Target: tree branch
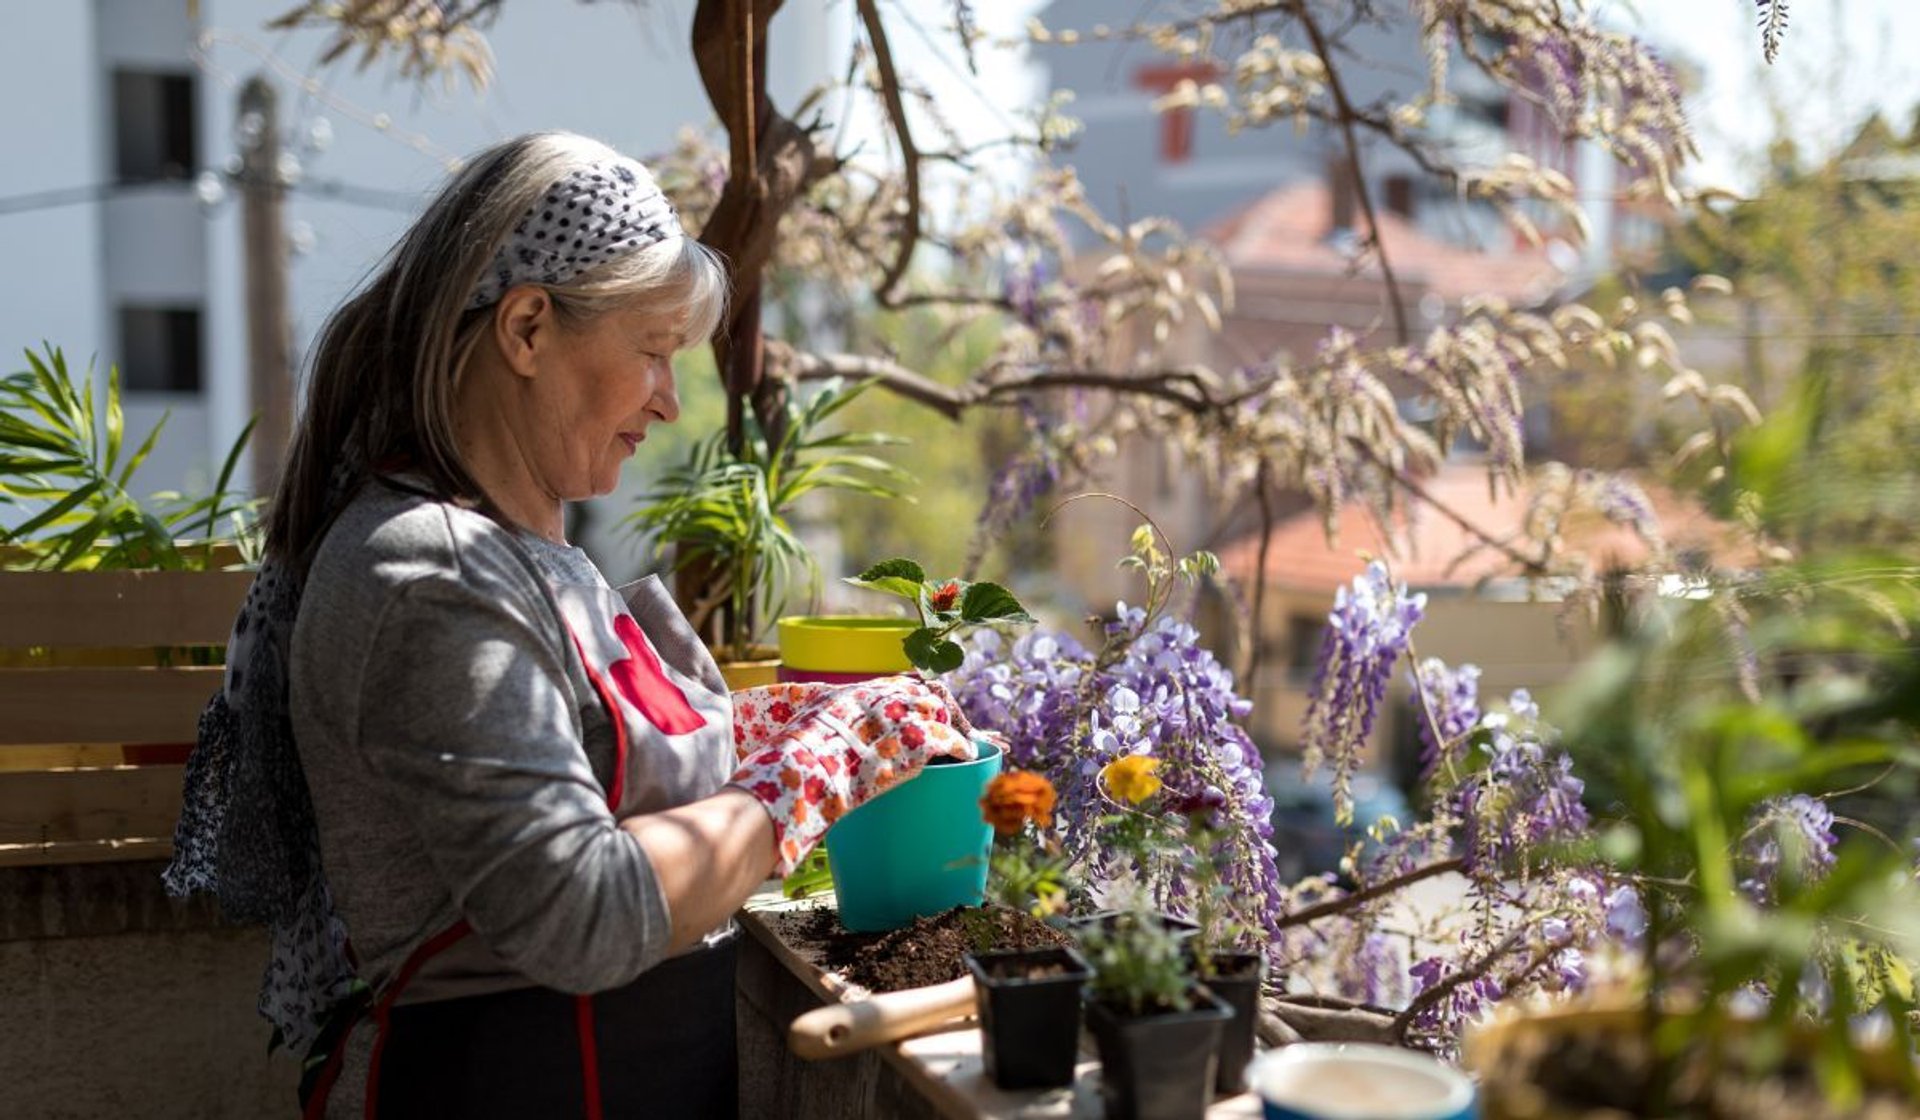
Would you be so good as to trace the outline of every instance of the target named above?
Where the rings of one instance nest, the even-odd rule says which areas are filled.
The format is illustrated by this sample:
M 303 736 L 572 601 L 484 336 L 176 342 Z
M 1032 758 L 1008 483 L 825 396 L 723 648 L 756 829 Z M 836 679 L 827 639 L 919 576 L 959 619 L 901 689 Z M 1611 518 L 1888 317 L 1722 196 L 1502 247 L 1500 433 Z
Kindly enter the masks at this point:
M 915 145 L 901 92 L 901 83 L 893 61 L 885 28 L 874 0 L 858 0 L 857 7 L 875 53 L 881 91 L 894 132 L 901 149 L 907 209 L 896 256 L 875 294 L 882 304 L 890 306 L 891 293 L 903 277 L 910 265 L 919 236 L 921 200 L 920 155 Z
M 1449 976 L 1417 995 L 1393 1020 L 1393 1032 L 1396 1039 L 1402 1039 L 1420 1014 L 1436 1005 L 1459 987 L 1482 978 L 1489 973 L 1498 961 L 1510 953 L 1522 943 L 1529 929 L 1523 927 L 1512 932 L 1484 956 L 1459 972 Z M 1530 971 L 1540 961 L 1537 957 L 1522 972 Z
M 1275 929 L 1283 929 L 1308 924 L 1326 917 L 1342 914 L 1428 878 L 1464 869 L 1464 861 L 1458 857 L 1435 862 L 1335 899 L 1329 900 L 1286 915 L 1276 923 Z
M 1349 99 L 1327 40 L 1304 0 L 1296 0 L 1292 7 L 1324 68 L 1328 90 L 1334 102 L 1357 198 L 1369 227 L 1371 243 L 1382 273 L 1392 311 L 1399 343 L 1405 345 L 1411 343 L 1411 331 L 1398 280 L 1392 268 L 1381 233 L 1381 228 L 1361 162 L 1359 143 L 1354 126 L 1355 109 Z

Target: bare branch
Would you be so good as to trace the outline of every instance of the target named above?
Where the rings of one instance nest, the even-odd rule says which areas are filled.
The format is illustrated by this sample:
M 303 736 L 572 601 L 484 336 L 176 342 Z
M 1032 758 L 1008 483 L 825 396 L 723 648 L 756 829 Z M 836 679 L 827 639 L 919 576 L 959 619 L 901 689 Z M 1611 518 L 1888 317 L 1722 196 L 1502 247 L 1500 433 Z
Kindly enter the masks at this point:
M 874 51 L 880 86 L 890 121 L 901 149 L 902 169 L 905 180 L 906 212 L 895 259 L 888 269 L 875 295 L 884 304 L 890 305 L 891 294 L 908 269 L 919 237 L 921 200 L 920 155 L 915 145 L 901 92 L 901 82 L 893 61 L 885 28 L 874 0 L 858 0 L 858 9 Z
M 1398 340 L 1403 346 L 1411 342 L 1411 331 L 1399 283 L 1391 265 L 1381 233 L 1380 224 L 1365 176 L 1360 154 L 1359 142 L 1354 125 L 1355 111 L 1346 91 L 1327 39 L 1305 2 L 1296 2 L 1292 7 L 1324 68 L 1327 89 L 1333 99 L 1357 198 L 1368 224 L 1371 244 L 1379 264 L 1391 307 Z
M 1326 917 L 1347 913 L 1379 898 L 1389 895 L 1420 881 L 1443 874 L 1459 871 L 1464 867 L 1464 861 L 1458 857 L 1435 862 L 1340 897 L 1293 912 L 1280 919 L 1275 928 L 1282 929 L 1308 924 Z

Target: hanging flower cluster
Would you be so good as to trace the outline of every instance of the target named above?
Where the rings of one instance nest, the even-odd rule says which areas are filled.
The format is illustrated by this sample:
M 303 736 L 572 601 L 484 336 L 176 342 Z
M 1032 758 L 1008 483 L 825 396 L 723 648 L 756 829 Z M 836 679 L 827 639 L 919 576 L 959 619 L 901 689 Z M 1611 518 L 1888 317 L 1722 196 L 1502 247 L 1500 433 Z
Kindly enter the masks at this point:
M 1405 651 L 1413 627 L 1424 614 L 1426 598 L 1392 581 L 1385 565 L 1375 560 L 1350 586 L 1339 589 L 1319 654 L 1304 729 L 1304 761 L 1309 774 L 1322 763 L 1332 766 L 1336 818 L 1342 825 L 1352 822 L 1353 804 L 1351 782 L 1364 747 L 1376 721 L 1394 666 Z
M 1273 927 L 1281 915 L 1282 892 L 1271 842 L 1273 802 L 1264 789 L 1261 754 L 1238 722 L 1250 706 L 1236 691 L 1232 674 L 1201 646 L 1198 631 L 1183 621 L 1122 603 L 1107 630 L 1107 643 L 1096 655 L 1066 635 L 1034 630 L 1009 645 L 995 634 L 981 633 L 949 683 L 970 720 L 998 730 L 1007 738 L 1011 763 L 1046 774 L 1058 789 L 1057 819 L 1075 861 L 1106 877 L 1129 871 L 1144 878 L 1157 901 L 1176 910 L 1185 909 L 1185 888 L 1173 867 L 1122 866 L 1097 843 L 1100 823 L 1121 802 L 1134 811 L 1168 815 L 1184 830 L 1189 819 L 1214 840 L 1213 858 L 1243 914 L 1255 925 Z
M 1509 698 L 1507 712 L 1491 712 L 1481 718 L 1481 727 L 1491 733 L 1483 748 L 1487 764 L 1461 781 L 1457 796 L 1458 813 L 1464 825 L 1465 858 L 1468 871 L 1494 873 L 1530 856 L 1538 846 L 1571 839 L 1586 831 L 1589 817 L 1581 799 L 1585 783 L 1572 772 L 1572 759 L 1551 744 L 1554 731 L 1541 722 L 1538 708 L 1526 690 L 1516 690 Z
M 1835 861 L 1834 815 L 1826 802 L 1805 794 L 1797 794 L 1767 799 L 1753 812 L 1741 851 L 1744 874 L 1739 884 L 1741 891 L 1758 904 L 1766 905 L 1774 901 L 1781 878 L 1810 883 L 1824 877 Z

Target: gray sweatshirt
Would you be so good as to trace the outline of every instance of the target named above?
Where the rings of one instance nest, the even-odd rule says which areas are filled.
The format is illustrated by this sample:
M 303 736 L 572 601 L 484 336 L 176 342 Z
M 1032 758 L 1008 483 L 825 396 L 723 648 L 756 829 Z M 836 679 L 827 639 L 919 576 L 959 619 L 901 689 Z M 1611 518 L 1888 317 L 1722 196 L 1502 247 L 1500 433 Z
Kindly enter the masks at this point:
M 637 587 L 631 613 L 583 553 L 508 530 L 483 515 L 377 481 L 363 488 L 331 527 L 310 570 L 293 637 L 290 678 L 295 739 L 317 814 L 325 869 L 364 979 L 378 991 L 419 944 L 464 917 L 474 931 L 424 966 L 399 997 L 401 1003 L 541 985 L 571 992 L 599 991 L 626 983 L 667 954 L 668 907 L 645 851 L 616 820 L 687 803 L 718 791 L 733 768 L 731 705 L 716 667 L 655 577 Z M 356 1099 L 351 1057 L 334 1097 Z M 349 1051 L 365 1051 L 371 1032 L 362 1028 Z

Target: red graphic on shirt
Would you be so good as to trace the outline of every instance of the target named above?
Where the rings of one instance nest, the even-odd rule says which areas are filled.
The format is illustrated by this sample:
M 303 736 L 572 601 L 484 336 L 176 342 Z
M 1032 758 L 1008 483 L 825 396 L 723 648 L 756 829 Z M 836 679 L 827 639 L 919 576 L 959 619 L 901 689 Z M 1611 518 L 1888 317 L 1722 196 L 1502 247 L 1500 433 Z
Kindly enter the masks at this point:
M 659 660 L 632 616 L 622 614 L 616 617 L 614 630 L 630 655 L 608 666 L 607 675 L 618 693 L 660 730 L 671 735 L 684 734 L 706 727 L 706 721 L 688 702 L 683 692 L 665 676 Z

